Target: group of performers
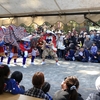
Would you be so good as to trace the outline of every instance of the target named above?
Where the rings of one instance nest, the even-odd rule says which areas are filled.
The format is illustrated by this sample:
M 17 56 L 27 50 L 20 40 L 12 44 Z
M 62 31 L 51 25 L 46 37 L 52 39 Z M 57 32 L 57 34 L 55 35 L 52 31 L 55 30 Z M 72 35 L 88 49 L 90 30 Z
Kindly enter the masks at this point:
M 13 45 L 9 44 L 8 43 L 9 49 L 9 55 L 6 57 L 8 57 L 7 61 L 7 65 L 10 67 L 11 66 L 10 63 L 11 59 L 14 59 L 14 64 L 18 63 L 16 62 L 18 57 L 18 51 L 20 51 L 23 53 L 22 60 L 23 58 L 22 63 L 23 68 L 27 68 L 26 63 L 26 61 L 27 57 L 31 58 L 31 64 L 35 65 L 34 64 L 34 60 L 36 56 L 38 51 L 42 51 L 42 54 L 41 52 L 39 53 L 43 55 L 41 55 L 42 57 L 42 63 L 41 63 L 42 65 L 45 64 L 45 60 L 46 56 L 50 55 L 54 57 L 55 60 L 57 65 L 59 65 L 58 60 L 57 54 L 56 51 L 57 51 L 56 46 L 56 37 L 53 33 L 52 31 L 48 31 L 44 34 L 46 35 L 42 34 L 40 35 L 39 40 L 38 38 L 36 42 L 35 40 L 36 44 L 34 45 L 33 46 L 34 42 L 32 45 L 31 40 L 33 37 L 34 36 L 26 37 L 19 42 L 19 48 Z M 3 39 L 3 37 L 1 41 L 0 39 L 0 58 L 1 56 L 0 64 L 4 63 L 3 62 L 3 60 L 7 52 L 6 44 Z

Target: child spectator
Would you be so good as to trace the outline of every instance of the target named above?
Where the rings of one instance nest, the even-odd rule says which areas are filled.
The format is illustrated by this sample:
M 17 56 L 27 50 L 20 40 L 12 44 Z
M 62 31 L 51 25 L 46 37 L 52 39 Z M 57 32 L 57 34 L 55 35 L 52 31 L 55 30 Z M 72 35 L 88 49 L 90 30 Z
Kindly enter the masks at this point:
M 42 85 L 42 89 L 44 92 L 49 98 L 49 100 L 54 100 L 52 98 L 48 93 L 50 89 L 50 84 L 48 82 L 44 82 L 43 87 Z
M 22 89 L 24 91 L 25 91 L 25 87 L 21 85 L 18 84 L 22 81 L 23 77 L 23 74 L 19 71 L 14 71 L 11 76 L 11 79 L 15 79 L 17 83 L 21 90 Z
M 98 50 L 97 53 L 97 58 L 99 64 L 100 62 L 100 50 Z
M 100 62 L 100 50 L 98 50 L 97 53 L 96 57 L 99 64 Z
M 49 97 L 44 93 L 42 89 L 41 89 L 44 83 L 44 74 L 41 72 L 36 72 L 33 76 L 32 80 L 33 88 L 30 89 L 25 92 L 25 96 L 26 95 L 34 97 L 41 98 L 47 100 L 49 100 Z
M 92 55 L 91 56 L 91 62 L 96 63 L 100 63 L 100 50 L 98 50 L 96 54 Z
M 76 60 L 79 55 L 80 50 L 80 46 L 76 46 L 76 50 L 74 56 L 74 57 Z
M 94 42 L 90 50 L 90 61 L 92 62 L 96 62 L 94 63 L 98 62 L 97 59 L 96 55 L 97 57 L 97 49 L 98 49 L 95 43 Z
M 75 59 L 78 61 L 84 62 L 88 62 L 89 58 L 89 51 L 83 47 L 80 48 L 79 57 L 78 55 Z
M 68 52 L 66 56 L 65 54 L 65 60 L 70 60 L 71 61 L 75 60 L 74 55 L 75 51 L 75 47 L 73 43 L 71 43 L 69 47 L 69 51 Z
M 62 87 L 62 89 L 56 92 L 53 98 L 53 100 L 83 100 L 83 99 L 79 93 L 77 91 L 79 87 L 79 83 L 78 79 L 74 76 L 68 76 L 64 81 L 62 86 L 63 86 L 65 87 Z M 67 86 L 65 86 L 65 85 L 66 85 Z
M 74 61 L 75 60 L 74 57 L 75 50 L 71 49 L 70 49 L 67 54 L 66 56 L 65 54 L 65 60 Z
M 16 83 L 17 82 L 13 79 L 8 78 L 9 74 L 10 74 L 10 70 L 8 66 L 3 64 L 1 65 L 0 66 L 0 94 L 2 94 L 4 92 L 8 92 L 12 94 L 24 94 L 24 91 L 19 87 L 18 86 Z
M 90 62 L 94 63 L 98 63 L 98 61 L 97 54 L 93 54 L 95 55 L 91 55 Z
M 97 53 L 97 49 L 98 49 L 95 43 L 93 43 L 92 47 L 91 45 L 90 53 L 93 55 L 95 55 Z

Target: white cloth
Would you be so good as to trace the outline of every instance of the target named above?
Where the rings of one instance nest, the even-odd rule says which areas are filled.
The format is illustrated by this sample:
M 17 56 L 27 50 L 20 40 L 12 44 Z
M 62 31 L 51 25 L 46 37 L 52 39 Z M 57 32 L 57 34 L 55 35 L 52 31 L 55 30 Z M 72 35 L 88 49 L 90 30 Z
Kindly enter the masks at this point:
M 65 49 L 65 45 L 63 43 L 63 36 L 60 36 L 58 40 L 57 38 L 57 48 L 63 50 Z
M 32 56 L 36 56 L 36 54 L 37 50 L 32 49 Z
M 96 88 L 100 93 L 100 76 L 96 79 L 95 84 Z
M 82 56 L 83 56 L 83 52 L 79 52 L 79 55 Z
M 11 52 L 9 55 L 10 58 L 12 58 L 14 54 L 14 53 Z
M 62 42 L 59 41 L 57 44 L 57 48 L 63 50 L 65 49 L 65 47 Z
M 27 57 L 28 55 L 28 51 L 24 51 L 24 57 Z

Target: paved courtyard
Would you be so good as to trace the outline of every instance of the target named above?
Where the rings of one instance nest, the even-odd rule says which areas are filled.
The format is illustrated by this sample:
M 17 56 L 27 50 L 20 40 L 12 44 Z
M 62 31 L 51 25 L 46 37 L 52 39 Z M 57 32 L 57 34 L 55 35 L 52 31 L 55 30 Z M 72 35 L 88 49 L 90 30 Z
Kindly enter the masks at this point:
M 21 83 L 22 84 L 25 86 L 26 90 L 32 87 L 32 85 L 31 80 L 34 73 L 38 71 L 42 71 L 43 72 L 45 76 L 45 80 L 51 84 L 51 88 L 49 93 L 53 96 L 54 92 L 55 92 L 60 89 L 60 85 L 64 78 L 64 77 L 73 75 L 78 77 L 77 78 L 79 79 L 80 85 L 78 92 L 82 94 L 83 98 L 86 99 L 89 93 L 93 92 L 93 91 L 95 92 L 96 91 L 95 86 L 95 82 L 96 78 L 100 75 L 100 63 L 89 63 L 91 62 L 85 63 L 77 62 L 65 61 L 63 60 L 59 61 L 60 65 L 61 66 L 57 66 L 55 63 L 55 61 L 46 59 L 46 63 L 47 64 L 43 65 L 40 64 L 42 60 L 38 58 L 34 60 L 36 65 L 30 65 L 30 59 L 27 59 L 27 67 L 26 69 L 22 68 L 22 63 L 21 65 L 22 59 L 23 58 L 18 58 L 17 63 L 17 65 L 14 65 L 13 63 L 13 59 L 11 62 L 11 74 L 14 71 L 21 71 L 23 73 L 24 77 Z M 6 59 L 4 61 L 6 64 Z

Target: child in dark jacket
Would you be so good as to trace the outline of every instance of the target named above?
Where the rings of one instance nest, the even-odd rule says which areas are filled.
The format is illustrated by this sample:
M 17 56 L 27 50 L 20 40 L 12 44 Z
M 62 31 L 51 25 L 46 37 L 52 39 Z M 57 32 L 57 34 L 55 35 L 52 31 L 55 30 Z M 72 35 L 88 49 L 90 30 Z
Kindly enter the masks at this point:
M 54 100 L 52 98 L 48 93 L 50 89 L 50 84 L 48 82 L 44 82 L 43 86 L 42 87 L 43 92 L 49 97 L 49 100 Z
M 77 60 L 79 56 L 80 48 L 80 46 L 76 46 L 76 50 L 74 54 L 75 61 L 76 60 Z
M 22 72 L 18 71 L 14 71 L 11 76 L 11 79 L 15 79 L 16 81 L 16 83 L 20 88 L 24 93 L 25 91 L 25 87 L 21 85 L 19 85 L 23 78 L 23 76 Z
M 97 53 L 93 55 L 91 55 L 91 60 L 90 61 L 94 63 L 98 63 L 98 54 Z
M 100 62 L 100 50 L 98 50 L 97 53 L 97 58 L 99 64 Z
M 74 56 L 75 50 L 71 49 L 69 50 L 67 55 L 65 55 L 65 60 L 74 61 Z
M 10 74 L 10 70 L 8 66 L 3 64 L 1 65 L 0 66 L 0 94 L 2 94 L 4 92 L 8 92 L 12 94 L 24 94 L 24 91 L 19 87 L 18 86 L 16 83 L 17 82 L 13 79 L 8 78 L 9 74 Z
M 75 50 L 76 48 L 74 44 L 72 44 L 74 43 L 70 44 L 68 52 L 65 56 L 65 60 L 74 61 L 75 60 L 74 56 Z
M 76 57 L 74 58 L 78 61 L 85 62 L 88 62 L 89 58 L 89 51 L 83 47 L 81 47 L 80 50 L 79 55 Z
M 84 49 L 83 53 L 83 57 L 82 62 L 88 62 L 89 60 L 89 51 L 88 50 L 83 48 Z

